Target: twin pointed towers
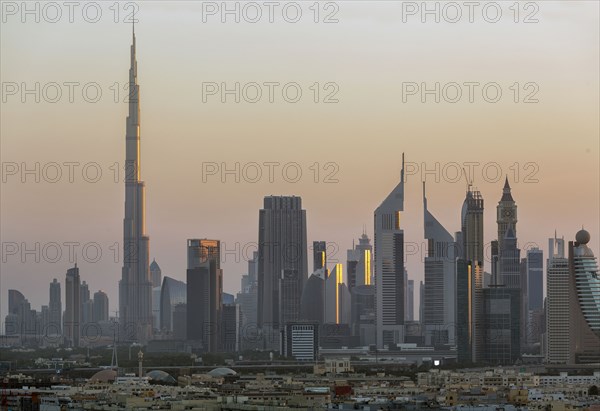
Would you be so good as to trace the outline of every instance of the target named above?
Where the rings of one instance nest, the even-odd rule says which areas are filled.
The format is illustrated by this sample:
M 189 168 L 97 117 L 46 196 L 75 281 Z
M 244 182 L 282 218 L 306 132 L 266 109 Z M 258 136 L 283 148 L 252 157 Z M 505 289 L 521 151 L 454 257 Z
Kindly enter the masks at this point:
M 137 81 L 136 41 L 134 30 L 131 48 L 131 57 L 129 73 L 129 111 L 126 123 L 125 195 L 125 207 L 123 233 L 123 260 L 122 275 L 119 285 L 119 318 L 120 340 L 146 342 L 152 337 L 152 285 L 149 267 L 149 238 L 146 233 L 145 224 L 145 185 L 141 178 L 140 126 L 139 86 Z

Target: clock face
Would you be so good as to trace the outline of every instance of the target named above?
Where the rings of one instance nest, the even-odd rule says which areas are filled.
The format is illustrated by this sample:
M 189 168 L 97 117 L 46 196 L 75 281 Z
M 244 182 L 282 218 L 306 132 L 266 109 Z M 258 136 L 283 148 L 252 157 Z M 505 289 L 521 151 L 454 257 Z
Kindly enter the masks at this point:
M 504 216 L 508 218 L 512 217 L 513 215 L 512 211 L 510 210 L 505 210 L 504 212 Z

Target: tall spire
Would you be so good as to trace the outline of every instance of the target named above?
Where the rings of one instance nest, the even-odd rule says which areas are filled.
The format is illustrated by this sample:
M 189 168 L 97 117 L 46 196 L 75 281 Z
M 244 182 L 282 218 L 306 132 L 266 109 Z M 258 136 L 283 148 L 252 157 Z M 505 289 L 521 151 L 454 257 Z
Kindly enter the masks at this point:
M 503 193 L 502 197 L 500 201 L 504 202 L 505 201 L 510 202 L 514 202 L 514 201 L 511 194 L 511 188 L 508 181 L 508 177 L 506 175 L 505 183 L 503 189 Z
M 122 274 L 119 291 L 119 326 L 128 329 L 126 339 L 144 342 L 148 340 L 152 333 L 152 310 L 151 306 L 152 292 L 152 285 L 149 270 L 149 240 L 145 230 L 145 185 L 141 178 L 141 157 L 140 134 L 141 124 L 140 115 L 139 86 L 137 80 L 136 42 L 134 25 L 132 25 L 132 41 L 130 52 L 128 111 L 126 122 L 125 183 L 125 203 L 123 251 L 125 256 L 130 256 L 135 252 L 135 258 L 125 258 L 123 262 Z

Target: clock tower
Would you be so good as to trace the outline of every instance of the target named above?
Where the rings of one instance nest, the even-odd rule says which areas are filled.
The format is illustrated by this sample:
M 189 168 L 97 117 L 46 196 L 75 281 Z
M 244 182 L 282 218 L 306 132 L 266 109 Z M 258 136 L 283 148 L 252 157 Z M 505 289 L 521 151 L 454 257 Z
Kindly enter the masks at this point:
M 503 240 L 509 227 L 512 228 L 514 237 L 517 238 L 517 230 L 516 226 L 517 220 L 517 206 L 511 194 L 511 189 L 507 178 L 506 178 L 503 190 L 503 195 L 497 206 L 498 242 L 500 248 L 502 248 Z

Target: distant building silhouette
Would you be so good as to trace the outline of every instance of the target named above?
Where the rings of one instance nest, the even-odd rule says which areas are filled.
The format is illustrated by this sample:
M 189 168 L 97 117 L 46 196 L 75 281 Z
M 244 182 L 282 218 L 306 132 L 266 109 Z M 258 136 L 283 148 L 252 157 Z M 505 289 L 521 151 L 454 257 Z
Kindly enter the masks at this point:
M 80 343 L 81 323 L 81 308 L 80 299 L 81 297 L 79 268 L 78 268 L 76 263 L 75 266 L 67 270 L 65 284 L 65 297 L 66 295 L 65 313 L 63 321 L 63 327 L 66 344 L 71 347 L 79 347 Z
M 264 338 L 262 349 L 278 349 L 280 328 L 284 323 L 298 321 L 300 314 L 300 301 L 302 292 L 307 275 L 306 211 L 302 209 L 301 197 L 269 196 L 264 198 L 264 208 L 259 211 L 258 272 L 258 309 L 257 322 Z
M 160 310 L 160 330 L 168 334 L 172 334 L 174 330 L 173 316 L 175 307 L 179 304 L 185 304 L 187 301 L 187 288 L 186 283 L 167 276 L 164 276 L 161 289 Z
M 220 240 L 193 239 L 188 241 L 187 298 L 187 339 L 200 345 L 202 352 L 216 352 L 219 348 L 219 329 L 222 312 L 222 271 L 220 267 Z
M 60 282 L 56 278 L 50 283 L 49 292 L 49 325 L 47 330 L 49 335 L 62 335 L 62 306 L 61 289 Z

